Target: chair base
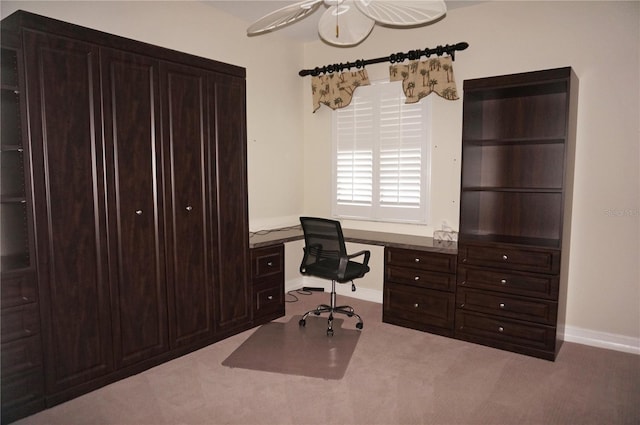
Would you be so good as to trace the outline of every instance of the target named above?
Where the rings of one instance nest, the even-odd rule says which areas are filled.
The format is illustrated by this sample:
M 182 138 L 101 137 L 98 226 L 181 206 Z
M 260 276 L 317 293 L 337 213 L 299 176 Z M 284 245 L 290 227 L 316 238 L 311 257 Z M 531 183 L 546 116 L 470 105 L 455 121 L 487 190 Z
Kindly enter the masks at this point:
M 363 322 L 361 317 L 355 313 L 353 307 L 347 305 L 341 306 L 336 306 L 336 302 L 335 281 L 332 281 L 332 288 L 330 305 L 324 304 L 319 305 L 314 309 L 306 312 L 299 321 L 299 326 L 305 326 L 307 316 L 312 313 L 318 316 L 323 313 L 329 313 L 328 322 L 327 335 L 332 336 L 334 332 L 332 326 L 334 317 L 334 313 L 341 314 L 351 317 L 355 317 L 359 320 L 356 324 L 356 328 L 361 330 L 363 327 Z

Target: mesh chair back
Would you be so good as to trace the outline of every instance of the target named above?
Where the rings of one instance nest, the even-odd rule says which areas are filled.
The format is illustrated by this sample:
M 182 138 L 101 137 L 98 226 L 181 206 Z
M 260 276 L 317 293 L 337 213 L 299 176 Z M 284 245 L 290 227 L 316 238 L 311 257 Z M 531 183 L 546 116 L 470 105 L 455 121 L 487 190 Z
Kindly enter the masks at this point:
M 346 249 L 342 229 L 339 221 L 331 220 L 322 218 L 300 217 L 301 224 L 304 232 L 305 244 L 305 254 L 301 265 L 301 269 L 309 265 L 315 264 L 324 260 L 339 260 L 340 257 L 346 256 Z

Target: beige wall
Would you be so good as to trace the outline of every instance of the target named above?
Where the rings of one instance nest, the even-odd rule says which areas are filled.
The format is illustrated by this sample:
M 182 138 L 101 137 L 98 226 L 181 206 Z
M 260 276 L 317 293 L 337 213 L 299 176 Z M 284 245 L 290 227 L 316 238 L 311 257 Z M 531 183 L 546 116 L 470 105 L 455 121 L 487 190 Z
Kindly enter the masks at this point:
M 312 115 L 309 79 L 296 76 L 299 69 L 346 61 L 384 56 L 390 53 L 465 41 L 471 46 L 457 55 L 454 67 L 460 91 L 464 79 L 566 66 L 574 67 L 580 82 L 572 237 L 568 273 L 567 333 L 576 341 L 605 340 L 637 347 L 640 340 L 640 123 L 640 28 L 640 3 L 603 1 L 537 2 L 487 2 L 450 11 L 443 21 L 418 29 L 393 30 L 377 27 L 361 45 L 351 48 L 333 48 L 318 42 L 302 45 L 287 40 L 277 33 L 249 38 L 244 34 L 247 23 L 218 11 L 206 2 L 63 2 L 3 1 L 0 5 L 2 18 L 18 8 L 131 38 L 246 67 L 247 77 L 249 212 L 251 230 L 294 224 L 300 214 L 330 215 L 331 147 L 330 112 L 324 107 Z M 345 221 L 346 227 L 429 235 L 445 220 L 457 229 L 461 126 L 461 101 L 448 102 L 436 97 L 434 107 L 431 225 L 424 226 Z M 382 290 L 382 267 L 378 267 L 362 284 L 366 294 Z M 287 279 L 296 279 L 299 245 L 287 250 Z M 386 63 L 368 67 L 371 78 L 386 78 Z

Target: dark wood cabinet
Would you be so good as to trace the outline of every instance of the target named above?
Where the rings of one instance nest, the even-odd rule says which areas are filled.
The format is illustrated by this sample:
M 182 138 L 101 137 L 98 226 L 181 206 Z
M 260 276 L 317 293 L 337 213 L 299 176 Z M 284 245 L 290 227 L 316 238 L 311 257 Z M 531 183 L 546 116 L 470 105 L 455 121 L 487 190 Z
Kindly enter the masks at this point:
M 563 323 L 564 303 L 561 278 L 563 242 L 568 242 L 578 84 L 572 68 L 555 69 L 464 81 L 461 196 L 458 279 L 456 301 L 456 337 L 462 339 L 553 360 L 561 343 L 556 340 L 557 327 Z
M 448 336 L 453 336 L 454 316 L 456 255 L 392 247 L 385 247 L 385 275 L 383 299 L 383 322 Z
M 33 234 L 33 202 L 29 167 L 30 147 L 27 130 L 25 86 L 23 68 L 23 52 L 19 37 L 3 29 L 1 37 L 0 58 L 0 117 L 1 123 L 0 152 L 0 233 L 2 237 L 0 247 L 0 369 L 1 381 L 0 396 L 3 422 L 27 415 L 44 407 L 44 376 L 39 294 L 35 263 L 36 258 Z
M 104 144 L 100 128 L 102 112 L 100 81 L 99 47 L 91 44 L 26 29 L 23 34 L 28 102 L 28 112 L 31 137 L 35 216 L 38 230 L 37 245 L 38 271 L 43 330 L 46 391 L 51 394 L 103 375 L 113 370 L 112 338 L 105 184 Z
M 207 95 L 209 80 L 207 71 L 198 68 L 163 62 L 160 76 L 163 96 L 163 135 L 165 142 L 165 174 L 168 178 L 165 194 L 168 216 L 167 249 L 167 267 L 169 278 L 170 341 L 173 347 L 185 346 L 214 336 L 214 289 L 216 266 L 214 259 L 215 217 L 215 196 L 212 196 L 209 172 L 215 159 L 212 155 L 215 151 L 215 140 L 211 140 L 207 131 L 210 106 Z
M 160 134 L 160 116 L 159 61 L 147 57 L 116 50 L 100 49 L 102 100 L 103 106 L 109 229 L 111 262 L 110 281 L 115 369 L 133 364 L 168 350 L 166 289 L 164 251 L 162 179 L 162 148 Z
M 252 312 L 248 228 L 246 167 L 245 72 L 242 68 L 141 43 L 19 11 L 3 20 L 2 151 L 2 229 L 25 223 L 2 248 L 2 322 L 3 420 L 12 420 L 48 405 L 53 405 L 251 327 Z M 12 136 L 11 146 L 4 144 L 8 133 L 19 135 L 22 124 L 31 128 L 27 144 Z M 33 211 L 38 235 L 32 244 L 29 211 Z M 5 202 L 16 199 L 16 213 L 5 215 Z M 18 91 L 18 81 L 23 78 L 29 88 L 27 99 Z M 5 48 L 5 40 L 15 40 L 16 49 Z M 23 170 L 32 170 L 33 182 Z M 4 71 L 14 65 L 14 73 Z
M 251 321 L 250 280 L 248 273 L 249 265 L 247 183 L 246 146 L 246 90 L 244 78 L 219 73 L 211 76 L 208 91 L 209 102 L 211 106 L 209 128 L 209 137 L 215 141 L 215 168 L 210 171 L 210 178 L 212 182 L 212 200 L 215 199 L 215 255 L 217 267 L 215 286 L 216 309 L 216 332 L 222 336 L 243 328 Z
M 252 291 L 253 297 L 253 321 L 254 325 L 258 325 L 266 323 L 285 314 L 284 288 L 284 244 L 251 249 Z

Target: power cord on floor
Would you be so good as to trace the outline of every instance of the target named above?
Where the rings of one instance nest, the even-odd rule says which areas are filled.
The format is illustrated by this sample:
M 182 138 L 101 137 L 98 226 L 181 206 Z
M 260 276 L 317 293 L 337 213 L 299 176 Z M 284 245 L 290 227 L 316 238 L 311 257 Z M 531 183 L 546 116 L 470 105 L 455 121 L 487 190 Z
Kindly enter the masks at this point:
M 299 299 L 294 293 L 294 292 L 299 295 L 312 295 L 313 291 L 308 291 L 301 289 L 297 289 L 295 290 L 287 291 L 286 296 L 293 297 L 293 299 L 291 300 L 286 300 L 285 298 L 285 302 L 291 303 L 299 301 Z

